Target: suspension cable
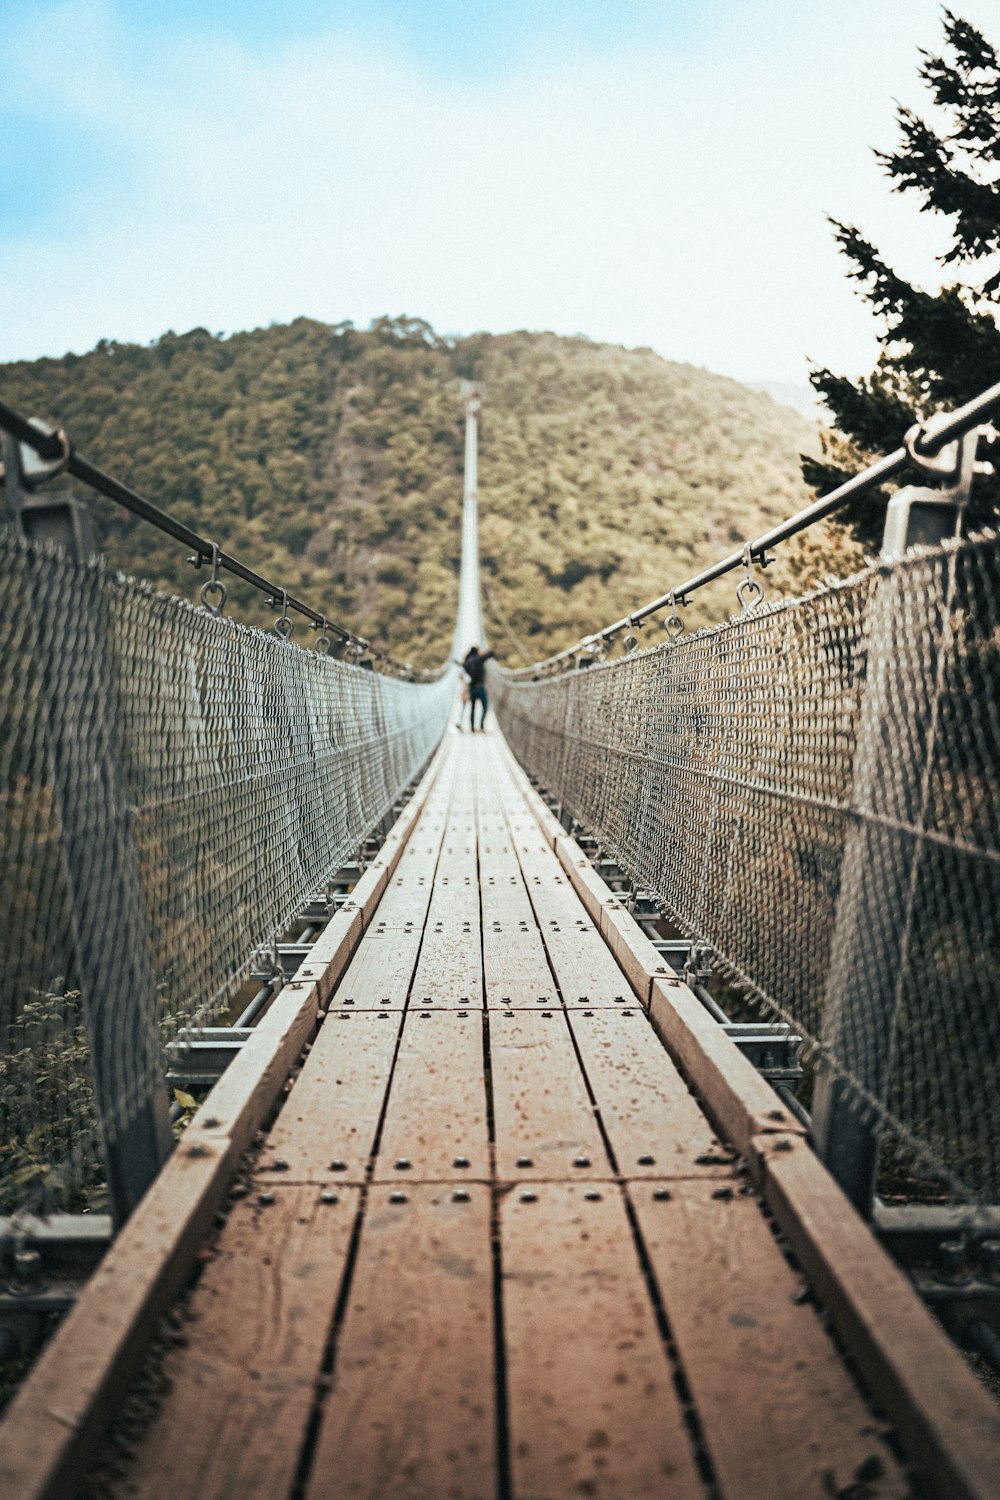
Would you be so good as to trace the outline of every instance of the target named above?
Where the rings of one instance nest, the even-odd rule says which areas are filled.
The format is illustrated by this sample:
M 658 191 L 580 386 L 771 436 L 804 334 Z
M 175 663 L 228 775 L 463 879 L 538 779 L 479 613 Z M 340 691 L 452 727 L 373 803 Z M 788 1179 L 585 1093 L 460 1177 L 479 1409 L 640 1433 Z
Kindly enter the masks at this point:
M 638 624 L 668 606 L 684 603 L 691 594 L 745 564 L 747 560 L 764 562 L 767 550 L 789 539 L 912 465 L 912 459 L 906 443 L 827 494 L 682 583 L 595 633 L 581 638 L 576 644 L 534 665 L 534 671 L 550 670 L 598 644 L 607 642 L 619 631 Z M 906 436 L 917 455 L 930 458 L 951 442 L 1000 411 L 1000 382 L 953 412 L 937 414 L 916 425 Z
M 196 567 L 205 562 L 217 569 L 224 569 L 277 603 L 284 601 L 285 610 L 295 610 L 322 630 L 333 632 L 341 642 L 368 653 L 403 676 L 419 680 L 435 675 L 416 671 L 367 639 L 332 621 L 328 615 L 316 611 L 304 602 L 247 566 L 234 556 L 218 548 L 215 544 L 78 454 L 62 430 L 44 431 L 0 400 L 0 426 L 34 450 L 41 458 L 61 462 L 62 468 L 106 497 L 119 504 L 194 552 Z

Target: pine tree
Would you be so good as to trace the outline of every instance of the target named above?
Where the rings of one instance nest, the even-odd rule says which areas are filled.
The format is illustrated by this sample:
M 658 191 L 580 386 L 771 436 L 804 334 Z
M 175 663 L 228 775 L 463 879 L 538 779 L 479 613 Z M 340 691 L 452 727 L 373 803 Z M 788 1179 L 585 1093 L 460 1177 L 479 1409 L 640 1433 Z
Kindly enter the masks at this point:
M 851 265 L 848 273 L 881 321 L 879 357 L 873 373 L 854 382 L 820 367 L 809 378 L 835 419 L 837 431 L 824 439 L 824 462 L 803 458 L 803 476 L 822 494 L 881 454 L 896 449 L 909 425 L 939 409 L 960 405 L 1000 378 L 1000 59 L 995 49 L 974 26 L 944 11 L 945 50 L 940 57 L 922 51 L 921 75 L 943 122 L 937 130 L 905 106 L 897 111 L 901 140 L 897 151 L 875 153 L 898 193 L 913 192 L 921 199 L 920 209 L 949 219 L 950 245 L 939 261 L 957 272 L 956 280 L 936 295 L 920 289 L 896 274 L 856 227 L 832 219 L 837 242 Z M 887 495 L 874 491 L 838 518 L 863 544 L 878 545 Z M 993 518 L 1000 507 L 1000 479 L 977 483 L 971 523 Z

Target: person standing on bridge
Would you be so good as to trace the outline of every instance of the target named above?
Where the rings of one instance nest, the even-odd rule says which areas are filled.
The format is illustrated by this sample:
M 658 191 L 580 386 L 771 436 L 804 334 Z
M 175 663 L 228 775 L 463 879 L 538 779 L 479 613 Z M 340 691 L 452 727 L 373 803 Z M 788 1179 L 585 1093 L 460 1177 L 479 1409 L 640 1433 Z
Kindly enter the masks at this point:
M 496 656 L 494 651 L 481 652 L 478 645 L 472 645 L 462 663 L 462 667 L 468 678 L 469 686 L 471 728 L 474 733 L 476 729 L 476 705 L 480 706 L 480 720 L 479 729 L 483 729 L 488 706 L 485 684 L 485 668 L 487 661 Z

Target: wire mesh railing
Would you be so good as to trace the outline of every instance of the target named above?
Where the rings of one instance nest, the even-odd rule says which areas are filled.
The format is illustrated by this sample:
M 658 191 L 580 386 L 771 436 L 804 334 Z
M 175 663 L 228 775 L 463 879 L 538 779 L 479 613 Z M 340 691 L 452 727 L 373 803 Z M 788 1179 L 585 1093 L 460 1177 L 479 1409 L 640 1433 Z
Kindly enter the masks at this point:
M 33 546 L 7 532 L 0 541 L 0 1212 L 75 1206 L 100 1174 L 102 1149 L 142 1113 L 164 1074 L 163 1046 L 179 1027 L 206 1024 L 225 1010 L 247 972 L 254 949 L 286 928 L 307 897 L 350 855 L 426 762 L 444 730 L 455 689 L 453 668 L 428 683 L 406 682 L 332 659 L 157 592 L 94 561 L 79 563 L 53 547 Z
M 1000 1201 L 1000 601 L 1000 538 L 987 534 L 916 551 L 799 598 L 755 609 L 726 623 L 605 664 L 533 681 L 530 674 L 491 674 L 499 721 L 518 759 L 660 902 L 674 923 L 714 951 L 723 967 L 755 1000 L 793 1025 L 883 1130 L 883 1166 L 924 1179 L 922 1190 L 977 1201 Z

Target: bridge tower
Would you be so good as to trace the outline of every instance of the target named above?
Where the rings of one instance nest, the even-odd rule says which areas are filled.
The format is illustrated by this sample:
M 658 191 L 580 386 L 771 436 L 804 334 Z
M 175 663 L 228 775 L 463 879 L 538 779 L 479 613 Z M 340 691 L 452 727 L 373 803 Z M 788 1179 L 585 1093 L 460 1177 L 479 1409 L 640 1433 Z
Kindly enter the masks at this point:
M 485 635 L 481 606 L 479 570 L 477 476 L 478 454 L 478 415 L 481 403 L 481 388 L 470 382 L 463 382 L 461 391 L 465 410 L 465 440 L 462 539 L 458 609 L 452 655 L 461 659 L 472 643 L 485 644 Z

